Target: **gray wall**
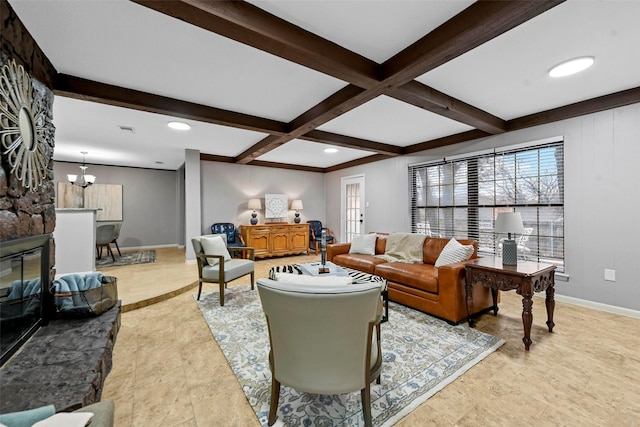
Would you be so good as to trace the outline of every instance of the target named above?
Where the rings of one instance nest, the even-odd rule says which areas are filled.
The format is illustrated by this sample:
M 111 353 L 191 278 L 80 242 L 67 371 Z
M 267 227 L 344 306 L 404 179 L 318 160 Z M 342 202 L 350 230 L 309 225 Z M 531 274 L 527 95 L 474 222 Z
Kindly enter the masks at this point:
M 324 174 L 320 173 L 213 162 L 201 161 L 202 227 L 202 233 L 210 233 L 210 226 L 216 222 L 231 222 L 237 225 L 250 224 L 251 211 L 247 207 L 248 199 L 257 198 L 261 199 L 263 209 L 257 213 L 260 224 L 264 222 L 264 193 L 287 194 L 290 204 L 293 199 L 299 199 L 303 201 L 304 209 L 300 211 L 301 222 L 313 219 L 325 220 L 325 197 Z M 288 222 L 293 222 L 294 211 L 289 211 Z
M 87 173 L 97 175 L 96 183 L 107 184 L 123 184 L 123 223 L 118 243 L 120 248 L 166 246 L 183 244 L 183 238 L 180 233 L 181 206 L 179 202 L 179 189 L 180 183 L 178 171 L 173 171 L 107 166 L 89 165 Z M 54 162 L 54 182 L 66 182 L 68 173 L 78 174 L 80 171 L 78 163 Z
M 568 282 L 556 281 L 556 294 L 634 310 L 640 310 L 640 223 L 637 219 L 637 212 L 640 208 L 640 103 L 629 106 L 523 130 L 432 150 L 415 155 L 396 158 L 326 174 L 327 198 L 327 222 L 332 224 L 337 235 L 340 231 L 340 181 L 342 177 L 360 174 L 365 175 L 367 231 L 410 231 L 407 166 L 414 163 L 491 148 L 536 141 L 558 136 L 565 137 L 565 252 L 566 272 L 570 277 Z M 616 269 L 616 282 L 609 282 L 604 280 L 604 269 Z

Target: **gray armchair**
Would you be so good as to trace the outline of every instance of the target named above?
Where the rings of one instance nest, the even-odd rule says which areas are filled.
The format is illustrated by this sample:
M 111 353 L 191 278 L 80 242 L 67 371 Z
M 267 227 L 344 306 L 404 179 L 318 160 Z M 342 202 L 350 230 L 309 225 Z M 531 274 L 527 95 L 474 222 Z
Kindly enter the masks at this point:
M 201 294 L 203 283 L 219 283 L 220 305 L 224 307 L 224 290 L 229 282 L 246 275 L 250 275 L 251 283 L 251 289 L 254 289 L 254 248 L 250 247 L 226 247 L 225 239 L 219 235 L 203 235 L 191 239 L 197 260 L 199 279 L 199 286 L 197 298 L 199 300 Z M 203 239 L 214 242 L 214 237 L 219 240 L 221 246 L 217 246 L 213 243 L 209 244 L 215 249 L 208 249 L 206 254 L 204 248 L 208 245 Z M 231 258 L 230 253 L 240 252 L 244 254 L 244 258 Z
M 116 232 L 116 224 L 105 224 L 97 226 L 96 231 L 96 246 L 97 258 L 101 260 L 102 252 L 102 248 L 106 248 L 108 254 L 112 256 L 113 261 L 115 262 L 115 257 L 113 253 L 112 249 L 110 245 L 117 237 Z
M 360 390 L 365 426 L 372 426 L 371 411 L 370 384 L 375 379 L 379 385 L 382 366 L 380 342 L 380 329 L 381 311 L 379 307 L 382 288 L 377 284 L 331 285 L 306 285 L 273 281 L 268 279 L 259 279 L 257 287 L 267 320 L 271 347 L 269 358 L 272 377 L 270 409 L 268 424 L 273 425 L 276 420 L 281 384 L 305 392 L 317 394 L 341 394 Z

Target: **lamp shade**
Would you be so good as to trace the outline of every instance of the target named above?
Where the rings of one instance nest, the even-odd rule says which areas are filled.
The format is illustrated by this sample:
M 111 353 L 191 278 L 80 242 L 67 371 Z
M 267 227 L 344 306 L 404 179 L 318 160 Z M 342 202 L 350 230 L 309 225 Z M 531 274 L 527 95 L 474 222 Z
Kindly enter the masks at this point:
M 523 223 L 520 212 L 502 212 L 504 213 L 499 213 L 497 217 L 494 231 L 500 233 L 515 233 L 520 234 L 524 232 L 524 228 Z
M 256 210 L 257 209 L 261 209 L 261 203 L 260 199 L 250 199 L 248 202 L 248 209 L 252 209 Z
M 291 209 L 294 210 L 299 210 L 303 209 L 303 204 L 302 200 L 296 199 L 297 200 L 293 200 L 291 204 Z

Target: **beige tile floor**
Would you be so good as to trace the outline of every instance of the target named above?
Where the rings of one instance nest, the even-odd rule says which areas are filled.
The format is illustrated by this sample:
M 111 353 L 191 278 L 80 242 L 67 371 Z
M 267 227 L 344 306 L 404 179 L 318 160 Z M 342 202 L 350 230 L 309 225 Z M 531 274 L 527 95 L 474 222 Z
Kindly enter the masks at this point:
M 417 426 L 640 426 L 640 320 L 615 315 L 557 302 L 554 334 L 546 332 L 544 299 L 534 299 L 531 351 L 525 352 L 522 342 L 521 301 L 514 292 L 503 293 L 498 317 L 488 314 L 479 318 L 476 328 L 507 340 L 506 344 L 428 400 L 396 425 L 400 427 Z M 114 366 L 106 381 L 102 399 L 116 400 L 116 426 L 259 426 L 258 422 L 242 391 L 193 300 L 192 291 L 184 292 L 164 300 L 158 295 L 184 288 L 196 276 L 194 265 L 185 265 L 182 250 L 158 250 L 158 263 L 143 270 L 135 266 L 114 268 L 104 272 L 118 277 L 119 292 L 125 306 L 133 307 L 143 305 L 151 300 L 160 302 L 122 313 L 122 323 L 113 354 Z M 258 261 L 256 269 L 257 277 L 265 277 L 270 266 L 318 259 L 314 255 Z

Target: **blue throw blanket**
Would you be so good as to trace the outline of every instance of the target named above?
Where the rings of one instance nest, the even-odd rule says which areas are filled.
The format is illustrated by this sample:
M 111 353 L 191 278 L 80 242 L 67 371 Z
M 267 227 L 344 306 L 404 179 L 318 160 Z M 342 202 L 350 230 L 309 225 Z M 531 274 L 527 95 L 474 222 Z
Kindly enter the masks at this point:
M 41 281 L 40 277 L 35 279 L 25 281 L 17 280 L 12 283 L 10 287 L 9 293 L 7 296 L 7 301 L 18 300 L 40 293 Z
M 87 302 L 81 297 L 81 292 L 96 288 L 102 286 L 103 273 L 99 272 L 95 272 L 82 275 L 78 274 L 72 274 L 63 276 L 53 282 L 56 306 L 61 311 L 65 311 L 72 310 L 74 307 L 85 306 Z

